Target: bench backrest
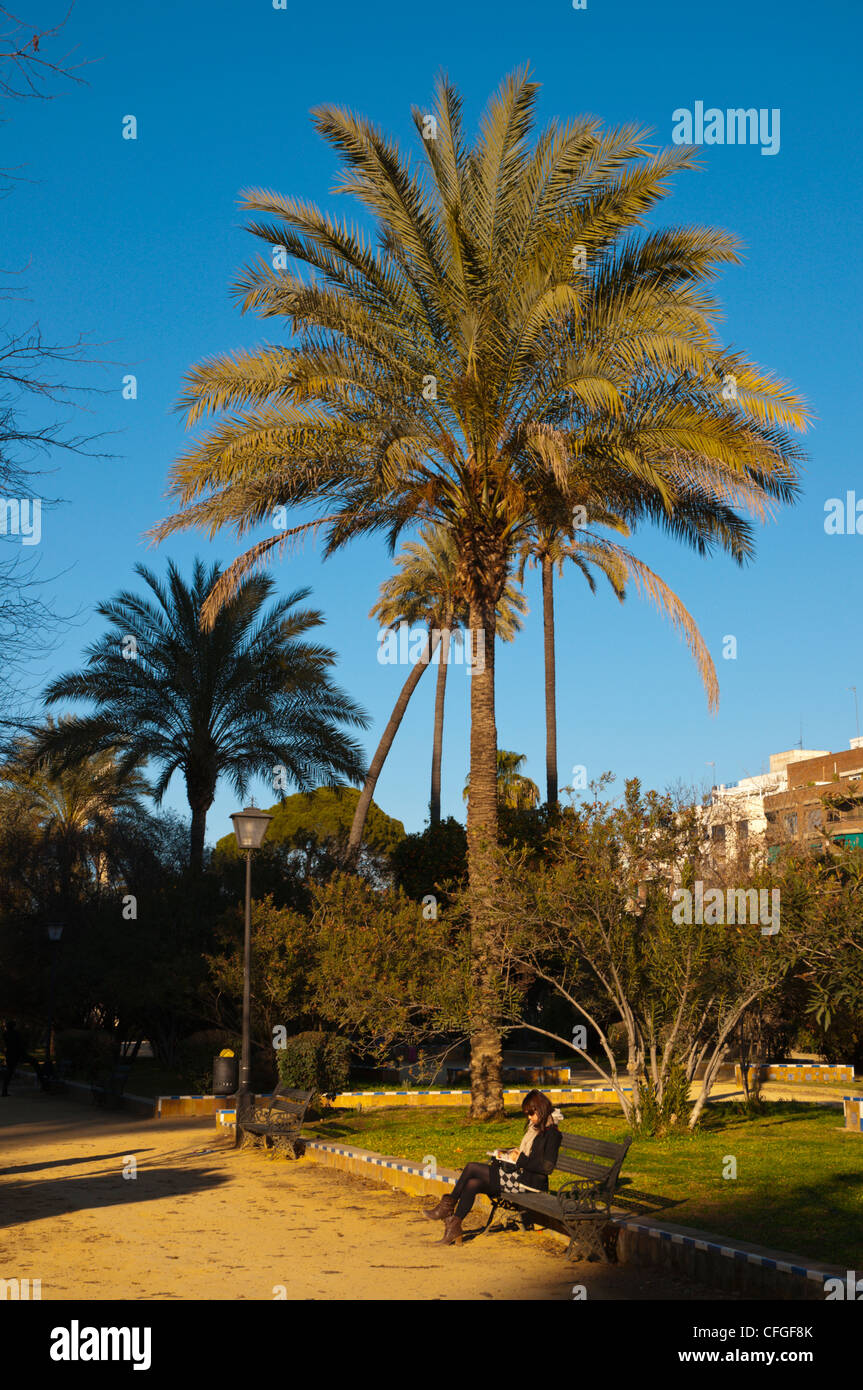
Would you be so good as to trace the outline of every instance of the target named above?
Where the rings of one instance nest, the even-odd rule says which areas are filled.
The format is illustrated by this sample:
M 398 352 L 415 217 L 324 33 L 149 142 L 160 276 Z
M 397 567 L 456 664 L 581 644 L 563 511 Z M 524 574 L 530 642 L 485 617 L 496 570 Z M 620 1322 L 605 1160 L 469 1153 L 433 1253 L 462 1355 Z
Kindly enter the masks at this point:
M 280 1113 L 296 1117 L 300 1122 L 304 1116 L 313 1095 L 313 1091 L 303 1091 L 296 1089 L 284 1087 L 280 1087 L 273 1093 L 269 1109 L 271 1114 L 274 1110 Z
M 562 1140 L 555 1169 L 578 1177 L 585 1178 L 601 1184 L 602 1190 L 613 1192 L 621 1167 L 631 1142 L 631 1137 L 621 1144 L 613 1143 L 584 1136 L 562 1133 Z

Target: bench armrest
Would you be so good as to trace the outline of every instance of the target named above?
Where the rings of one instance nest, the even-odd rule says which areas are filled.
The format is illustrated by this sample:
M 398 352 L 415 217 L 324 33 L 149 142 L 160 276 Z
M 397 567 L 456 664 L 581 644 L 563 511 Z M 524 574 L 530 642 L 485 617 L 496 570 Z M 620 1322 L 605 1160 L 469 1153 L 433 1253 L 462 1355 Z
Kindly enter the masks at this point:
M 556 1190 L 556 1194 L 563 1208 L 573 1213 L 590 1213 L 610 1210 L 609 1196 L 604 1189 L 604 1183 L 588 1179 L 573 1179 Z

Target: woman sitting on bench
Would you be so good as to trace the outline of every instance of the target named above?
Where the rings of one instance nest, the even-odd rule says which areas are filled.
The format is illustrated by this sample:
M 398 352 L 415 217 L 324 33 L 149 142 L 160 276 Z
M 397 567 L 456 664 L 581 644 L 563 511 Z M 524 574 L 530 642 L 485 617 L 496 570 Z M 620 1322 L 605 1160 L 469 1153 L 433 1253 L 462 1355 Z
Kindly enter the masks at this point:
M 427 1218 L 444 1220 L 446 1224 L 440 1244 L 462 1243 L 462 1221 L 470 1211 L 477 1195 L 483 1193 L 495 1199 L 505 1198 L 507 1193 L 525 1190 L 548 1192 L 548 1176 L 555 1168 L 561 1142 L 561 1135 L 558 1126 L 563 1117 L 544 1094 L 537 1090 L 530 1090 L 521 1105 L 528 1122 L 518 1150 L 495 1150 L 490 1164 L 471 1162 L 461 1172 L 452 1194 L 445 1195 L 434 1208 L 423 1212 Z

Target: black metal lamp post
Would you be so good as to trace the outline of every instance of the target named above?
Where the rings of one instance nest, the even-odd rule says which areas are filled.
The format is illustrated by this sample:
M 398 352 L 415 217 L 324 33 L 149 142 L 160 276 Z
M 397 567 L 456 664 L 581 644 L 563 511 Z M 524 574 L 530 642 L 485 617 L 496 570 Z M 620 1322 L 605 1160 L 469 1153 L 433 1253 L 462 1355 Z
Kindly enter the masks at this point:
M 246 853 L 245 916 L 242 1045 L 239 1089 L 237 1101 L 238 1119 L 241 1101 L 250 1091 L 251 1042 L 250 1035 L 250 975 L 251 953 L 251 864 L 252 852 L 260 847 L 271 819 L 270 814 L 252 806 L 231 815 L 238 847 Z
M 50 1077 L 53 1073 L 53 1059 L 54 1009 L 57 947 L 62 937 L 63 931 L 63 923 L 56 922 L 48 924 L 47 931 L 49 940 L 52 944 L 50 952 L 49 1005 L 48 1037 L 47 1042 L 46 1069 Z

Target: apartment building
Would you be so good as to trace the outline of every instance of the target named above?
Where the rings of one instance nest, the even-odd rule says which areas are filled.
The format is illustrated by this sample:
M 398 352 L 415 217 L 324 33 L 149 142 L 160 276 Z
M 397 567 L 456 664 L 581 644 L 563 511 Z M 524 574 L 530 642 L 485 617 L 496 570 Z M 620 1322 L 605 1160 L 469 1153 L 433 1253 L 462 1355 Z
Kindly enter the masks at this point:
M 712 788 L 710 801 L 704 812 L 705 829 L 711 857 L 718 863 L 727 860 L 749 859 L 766 855 L 768 846 L 768 825 L 767 802 L 770 797 L 783 794 L 789 786 L 789 770 L 793 765 L 830 756 L 825 750 L 792 749 L 770 755 L 769 772 L 746 778 L 733 785 L 722 784 Z
M 764 797 L 768 853 L 775 854 L 781 845 L 794 843 L 816 848 L 828 841 L 863 845 L 863 738 L 851 738 L 849 750 L 817 754 L 796 760 L 788 767 L 786 786 Z
M 863 737 L 851 738 L 848 750 L 838 751 L 793 749 L 770 755 L 770 772 L 740 780 L 737 784 L 715 786 L 703 814 L 711 858 L 717 863 L 756 857 L 772 858 L 783 844 L 795 843 L 816 849 L 828 840 L 863 845 Z

